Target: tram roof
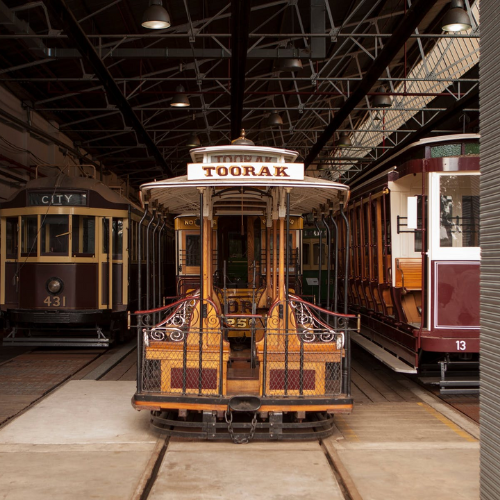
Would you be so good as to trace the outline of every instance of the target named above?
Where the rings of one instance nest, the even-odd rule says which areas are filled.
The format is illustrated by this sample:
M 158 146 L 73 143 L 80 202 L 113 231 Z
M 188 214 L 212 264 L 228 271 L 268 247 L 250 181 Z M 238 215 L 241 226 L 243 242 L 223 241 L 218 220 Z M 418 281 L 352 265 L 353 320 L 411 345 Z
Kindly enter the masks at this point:
M 254 188 L 252 193 L 238 195 L 242 201 L 243 212 L 253 212 L 246 202 L 250 203 L 258 195 L 258 191 L 262 191 L 263 196 L 268 194 L 271 188 L 292 188 L 290 194 L 290 210 L 297 213 L 308 213 L 318 208 L 320 204 L 326 204 L 330 201 L 347 203 L 349 195 L 349 187 L 343 184 L 324 179 L 305 176 L 300 180 L 268 178 L 245 180 L 244 182 L 240 179 L 223 179 L 217 178 L 211 179 L 189 180 L 187 175 L 174 178 L 146 183 L 141 186 L 141 199 L 144 204 L 145 194 L 148 193 L 150 202 L 156 202 L 169 209 L 170 213 L 179 214 L 199 209 L 199 188 L 213 188 L 216 193 L 227 188 Z

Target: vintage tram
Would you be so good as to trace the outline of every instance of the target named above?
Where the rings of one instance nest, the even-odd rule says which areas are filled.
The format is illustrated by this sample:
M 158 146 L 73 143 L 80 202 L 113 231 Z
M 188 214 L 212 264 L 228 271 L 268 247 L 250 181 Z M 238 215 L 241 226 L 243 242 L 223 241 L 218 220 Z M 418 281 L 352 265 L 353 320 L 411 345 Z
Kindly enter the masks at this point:
M 141 225 L 144 233 L 147 223 L 158 229 L 154 251 L 149 249 L 149 256 L 167 252 L 166 233 L 172 230 L 165 218 L 155 211 L 154 216 L 141 221 L 142 214 L 125 197 L 95 179 L 95 170 L 83 177 L 80 169 L 57 168 L 49 169 L 48 175 L 33 179 L 0 206 L 1 249 L 0 254 L 0 304 L 6 335 L 2 342 L 7 345 L 25 345 L 106 346 L 127 333 L 127 310 L 137 308 L 136 287 L 129 289 L 130 278 L 136 282 L 138 273 L 137 246 L 135 242 Z M 146 267 L 145 251 L 141 266 Z
M 350 412 L 352 408 L 350 385 L 350 332 L 359 328 L 357 315 L 320 308 L 300 296 L 301 271 L 302 215 L 316 209 L 328 200 L 341 210 L 348 198 L 348 188 L 342 184 L 304 176 L 304 164 L 294 163 L 298 153 L 282 149 L 256 146 L 243 136 L 229 145 L 191 149 L 192 163 L 187 166 L 187 175 L 143 185 L 141 191 L 146 215 L 150 206 L 161 204 L 177 215 L 175 220 L 177 296 L 169 298 L 169 304 L 152 303 L 152 308 L 139 310 L 135 317 L 138 333 L 138 382 L 132 405 L 139 410 L 152 410 L 152 424 L 170 434 L 211 439 L 232 437 L 238 443 L 252 438 L 281 439 L 327 435 L 332 432 L 332 414 Z
M 366 176 L 352 188 L 351 202 L 347 211 L 352 233 L 347 238 L 343 226 L 339 224 L 340 256 L 346 256 L 346 241 L 350 239 L 348 252 L 350 265 L 346 276 L 343 257 L 339 262 L 339 285 L 346 288 L 351 311 L 361 312 L 364 336 L 355 335 L 356 340 L 396 371 L 424 373 L 432 363 L 441 363 L 440 382 L 442 392 L 475 392 L 478 386 L 479 320 L 479 277 L 480 257 L 479 234 L 479 137 L 476 133 L 436 137 L 418 141 L 385 161 L 386 171 L 372 178 Z

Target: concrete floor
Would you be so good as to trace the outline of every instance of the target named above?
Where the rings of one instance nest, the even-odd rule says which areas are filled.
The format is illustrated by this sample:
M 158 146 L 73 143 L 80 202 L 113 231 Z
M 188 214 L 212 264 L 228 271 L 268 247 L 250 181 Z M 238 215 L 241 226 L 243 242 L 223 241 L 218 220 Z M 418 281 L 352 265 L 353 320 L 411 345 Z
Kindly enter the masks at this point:
M 135 412 L 129 403 L 135 389 L 135 382 L 72 381 L 0 430 L 0 500 L 81 499 L 132 499 L 158 447 L 157 437 L 149 428 L 148 412 Z M 324 443 L 336 454 L 345 470 L 347 483 L 352 482 L 360 498 L 367 500 L 410 500 L 431 497 L 474 500 L 479 497 L 479 442 L 448 412 L 446 417 L 424 401 L 363 404 L 356 406 L 353 415 L 337 417 L 338 432 Z M 244 445 L 216 442 L 186 442 L 171 440 L 150 496 L 150 500 L 235 498 L 252 499 L 341 499 L 342 495 L 323 451 L 318 443 L 252 443 Z

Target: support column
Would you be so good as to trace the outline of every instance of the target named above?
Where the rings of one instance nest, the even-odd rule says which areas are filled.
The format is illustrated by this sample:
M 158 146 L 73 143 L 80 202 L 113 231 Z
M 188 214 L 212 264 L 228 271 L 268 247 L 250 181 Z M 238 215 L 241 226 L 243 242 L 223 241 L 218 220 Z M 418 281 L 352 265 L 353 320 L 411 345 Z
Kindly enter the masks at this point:
M 277 269 L 278 265 L 277 254 L 277 229 L 278 221 L 273 219 L 273 262 L 272 281 L 273 293 L 272 297 L 274 302 L 278 296 L 277 277 Z
M 271 228 L 267 226 L 266 231 L 266 294 L 267 298 L 271 297 L 271 282 L 272 278 L 271 267 L 271 254 L 270 250 L 271 234 Z
M 279 218 L 279 261 L 278 292 L 278 296 L 281 303 L 284 303 L 285 297 L 285 252 L 286 248 L 285 231 L 285 218 Z

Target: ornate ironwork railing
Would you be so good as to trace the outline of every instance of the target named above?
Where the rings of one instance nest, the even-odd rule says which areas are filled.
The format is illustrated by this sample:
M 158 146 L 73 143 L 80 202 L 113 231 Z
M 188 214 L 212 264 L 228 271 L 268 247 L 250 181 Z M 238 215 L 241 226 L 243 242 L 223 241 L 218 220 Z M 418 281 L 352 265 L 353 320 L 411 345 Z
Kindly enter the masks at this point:
M 237 330 L 246 332 L 252 347 L 248 362 L 258 375 L 259 396 L 265 397 L 296 396 L 321 397 L 338 395 L 347 391 L 344 381 L 348 373 L 349 332 L 359 328 L 359 318 L 354 315 L 334 313 L 305 301 L 297 296 L 290 295 L 288 309 L 285 303 L 275 302 L 266 315 L 252 314 L 221 314 L 217 304 L 210 300 L 201 301 L 198 293 L 180 299 L 164 307 L 136 313 L 139 336 L 138 391 L 171 395 L 225 396 L 227 376 L 231 361 L 230 356 L 231 352 L 228 333 Z M 284 328 L 284 315 L 288 316 L 288 328 Z

